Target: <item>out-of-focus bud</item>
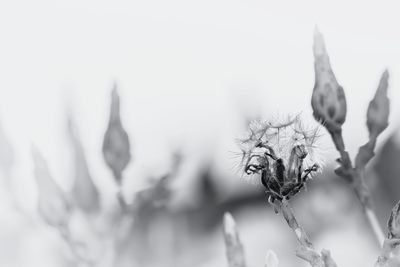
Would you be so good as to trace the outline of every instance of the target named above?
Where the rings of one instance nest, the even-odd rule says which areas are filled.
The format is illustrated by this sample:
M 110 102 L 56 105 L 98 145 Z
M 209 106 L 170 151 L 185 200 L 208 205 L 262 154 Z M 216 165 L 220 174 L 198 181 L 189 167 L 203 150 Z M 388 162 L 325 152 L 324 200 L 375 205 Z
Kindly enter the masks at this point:
M 389 259 L 388 260 L 386 267 L 399 267 L 400 265 L 400 261 L 399 257 L 392 257 Z
M 131 158 L 129 138 L 127 134 L 122 125 L 120 117 L 120 102 L 116 87 L 112 90 L 111 105 L 111 109 L 109 122 L 108 127 L 105 134 L 103 144 L 103 154 L 105 161 L 112 171 L 117 182 L 117 183 L 121 183 L 122 173 L 128 164 Z
M 325 265 L 323 266 L 330 267 L 337 267 L 337 265 L 333 260 L 331 256 L 330 251 L 329 251 L 325 249 L 324 248 L 321 252 L 321 254 L 323 261 Z
M 389 74 L 387 70 L 385 70 L 382 75 L 376 92 L 374 97 L 369 104 L 367 114 L 367 126 L 370 134 L 370 138 L 375 138 L 388 126 L 389 108 L 390 110 L 389 99 L 387 96 Z
M 8 179 L 10 178 L 11 170 L 13 166 L 14 162 L 14 150 L 9 140 L 6 135 L 2 126 L 0 124 L 0 171 L 2 171 L 6 177 L 4 178 Z
M 223 231 L 225 243 L 227 260 L 228 260 L 228 267 L 244 267 L 246 266 L 243 246 L 240 240 L 239 236 L 234 219 L 230 213 L 225 213 L 223 220 Z
M 316 29 L 314 35 L 314 42 L 313 49 L 314 55 L 315 83 L 311 102 L 315 119 L 323 124 L 331 134 L 340 131 L 342 125 L 345 121 L 347 108 L 345 94 L 343 88 L 338 83 L 331 67 L 329 57 L 326 50 L 322 34 Z
M 279 265 L 279 261 L 277 256 L 274 251 L 270 250 L 268 250 L 265 258 L 265 262 L 264 266 L 267 267 L 278 267 Z
M 389 238 L 395 238 L 399 239 L 400 237 L 400 200 L 394 207 L 392 210 L 390 217 L 388 221 L 388 224 Z
M 52 226 L 57 227 L 65 226 L 68 222 L 69 217 L 71 208 L 64 193 L 55 182 L 50 175 L 49 170 L 47 164 L 45 160 L 38 150 L 34 147 L 32 147 L 32 153 L 34 164 L 34 175 L 35 175 L 38 187 L 38 208 L 39 212 L 42 217 L 48 224 Z
M 84 211 L 88 213 L 94 213 L 99 211 L 100 207 L 99 194 L 97 188 L 93 182 L 89 170 L 86 159 L 84 150 L 77 134 L 76 129 L 70 117 L 68 123 L 69 134 L 72 142 L 74 151 L 75 179 L 71 193 L 76 204 Z

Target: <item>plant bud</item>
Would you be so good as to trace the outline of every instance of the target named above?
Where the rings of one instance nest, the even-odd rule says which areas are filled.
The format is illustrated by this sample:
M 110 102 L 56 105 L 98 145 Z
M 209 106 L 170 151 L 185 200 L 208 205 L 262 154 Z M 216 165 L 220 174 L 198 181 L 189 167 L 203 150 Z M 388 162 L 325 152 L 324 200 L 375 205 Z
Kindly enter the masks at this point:
M 385 70 L 382 75 L 380 80 L 379 85 L 374 97 L 369 104 L 367 114 L 367 126 L 370 134 L 370 138 L 376 138 L 388 125 L 388 121 L 390 105 L 389 100 L 387 96 L 388 82 L 389 75 L 387 70 Z
M 109 122 L 108 127 L 105 134 L 103 144 L 103 155 L 106 163 L 110 168 L 113 172 L 114 176 L 118 183 L 120 183 L 122 178 L 122 171 L 125 169 L 131 158 L 129 138 L 127 134 L 122 125 L 120 117 L 120 107 L 119 96 L 115 87 L 112 92 L 111 109 Z
M 228 260 L 228 267 L 244 267 L 246 266 L 243 246 L 240 240 L 235 221 L 230 213 L 225 213 L 223 220 L 223 231 L 225 243 L 227 260 Z
M 268 250 L 265 258 L 265 262 L 264 266 L 267 267 L 278 267 L 279 263 L 278 257 L 277 256 L 274 251 L 270 250 Z
M 313 114 L 316 120 L 322 123 L 326 127 L 329 132 L 336 132 L 341 130 L 341 126 L 345 121 L 347 108 L 345 94 L 343 88 L 338 83 L 330 65 L 329 57 L 326 50 L 323 37 L 319 31 L 315 29 L 314 38 L 314 44 L 313 48 L 314 56 L 315 80 L 311 103 L 313 110 Z
M 392 210 L 390 217 L 388 221 L 389 238 L 400 238 L 400 202 L 398 202 L 394 207 Z

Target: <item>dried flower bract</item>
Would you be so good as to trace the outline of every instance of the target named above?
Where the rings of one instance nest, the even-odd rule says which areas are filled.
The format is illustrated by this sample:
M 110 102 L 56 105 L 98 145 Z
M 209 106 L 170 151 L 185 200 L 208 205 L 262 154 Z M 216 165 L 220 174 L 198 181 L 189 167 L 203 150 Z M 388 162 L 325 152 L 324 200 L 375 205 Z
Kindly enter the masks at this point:
M 288 199 L 295 195 L 304 187 L 305 183 L 319 168 L 315 155 L 315 145 L 319 135 L 319 128 L 307 129 L 303 124 L 299 116 L 278 123 L 259 121 L 254 121 L 250 124 L 248 137 L 239 141 L 243 154 L 242 162 L 244 175 L 257 175 L 260 181 L 266 189 L 269 201 Z

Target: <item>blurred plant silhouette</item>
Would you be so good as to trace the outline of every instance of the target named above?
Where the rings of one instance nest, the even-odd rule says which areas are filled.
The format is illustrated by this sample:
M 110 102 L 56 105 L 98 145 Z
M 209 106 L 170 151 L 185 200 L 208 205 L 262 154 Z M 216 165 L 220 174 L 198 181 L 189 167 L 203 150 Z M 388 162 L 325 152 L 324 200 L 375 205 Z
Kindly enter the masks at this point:
M 68 132 L 73 146 L 74 154 L 75 178 L 71 194 L 76 203 L 84 212 L 91 213 L 95 213 L 99 212 L 100 208 L 100 199 L 98 190 L 91 177 L 87 163 L 84 150 L 78 135 L 76 127 L 74 123 L 70 117 L 68 123 Z
M 122 184 L 122 173 L 130 161 L 131 159 L 130 148 L 130 144 L 128 135 L 124 129 L 121 122 L 120 113 L 120 101 L 116 86 L 115 84 L 111 95 L 111 106 L 109 122 L 107 129 L 105 133 L 102 150 L 105 161 L 109 168 L 111 169 L 119 189 L 117 196 L 121 206 L 124 209 L 127 205 L 123 196 L 121 188 Z
M 67 118 L 68 140 L 73 153 L 72 187 L 67 190 L 62 187 L 45 156 L 46 152 L 32 144 L 31 152 L 38 195 L 37 211 L 46 230 L 56 233 L 63 246 L 62 259 L 66 266 L 106 267 L 111 266 L 166 266 L 209 265 L 207 252 L 216 248 L 207 245 L 210 239 L 209 233 L 219 233 L 221 226 L 226 255 L 218 252 L 229 267 L 252 267 L 246 260 L 246 245 L 232 214 L 246 206 L 267 206 L 281 216 L 297 240 L 296 255 L 307 264 L 314 267 L 336 267 L 335 257 L 326 249 L 318 250 L 312 241 L 313 233 L 302 227 L 302 218 L 296 217 L 292 203 L 311 192 L 304 192 L 305 186 L 322 185 L 321 181 L 309 182 L 322 171 L 324 156 L 319 150 L 319 138 L 323 129 L 327 130 L 340 156 L 337 160 L 339 166 L 335 171 L 353 190 L 361 205 L 362 210 L 381 251 L 375 263 L 377 267 L 400 267 L 400 201 L 391 211 L 385 230 L 381 229 L 372 203 L 373 191 L 369 189 L 364 176 L 368 165 L 374 157 L 378 138 L 388 125 L 390 103 L 387 96 L 389 75 L 388 71 L 383 72 L 375 94 L 368 105 L 366 123 L 369 138 L 367 143 L 361 146 L 353 162 L 346 150 L 342 132 L 348 110 L 345 92 L 333 72 L 322 34 L 316 29 L 313 44 L 315 81 L 311 99 L 315 126 L 307 127 L 299 115 L 276 120 L 266 121 L 259 119 L 249 122 L 248 137 L 238 140 L 241 151 L 241 169 L 245 178 L 254 179 L 262 190 L 223 195 L 224 186 L 219 173 L 215 172 L 213 160 L 208 159 L 196 173 L 196 182 L 188 195 L 197 201 L 193 206 L 186 203 L 177 209 L 174 205 L 174 183 L 183 172 L 186 156 L 180 147 L 170 152 L 168 170 L 162 174 L 146 179 L 147 186 L 137 190 L 129 196 L 123 194 L 128 178 L 127 166 L 137 164 L 133 159 L 136 138 L 127 131 L 121 118 L 124 103 L 115 84 L 111 90 L 109 117 L 102 138 L 101 152 L 111 180 L 116 186 L 116 194 L 112 193 L 112 203 L 106 203 L 104 189 L 97 180 L 77 124 L 72 115 Z M 384 177 L 391 173 L 398 173 L 398 165 L 386 166 L 388 157 L 395 158 L 400 152 L 395 150 L 393 135 L 384 146 L 374 167 L 377 175 Z M 0 167 L 8 181 L 15 161 L 13 149 L 0 126 Z M 266 247 L 264 267 L 277 267 L 285 261 Z M 398 202 L 397 190 L 390 188 L 392 202 L 395 197 Z M 186 258 L 178 262 L 176 258 L 186 253 Z
M 172 155 L 172 165 L 169 172 L 163 176 L 153 179 L 147 188 L 138 191 L 134 196 L 132 203 L 127 203 L 122 194 L 122 185 L 123 172 L 131 159 L 129 136 L 122 126 L 120 115 L 120 101 L 116 87 L 114 87 L 111 94 L 111 107 L 109 123 L 104 135 L 103 148 L 103 154 L 105 162 L 110 169 L 118 187 L 117 198 L 120 205 L 119 211 L 110 211 L 101 205 L 101 189 L 97 188 L 91 177 L 83 146 L 80 139 L 77 127 L 74 122 L 72 116 L 68 117 L 68 134 L 72 145 L 74 162 L 74 171 L 75 175 L 72 189 L 68 192 L 64 191 L 51 176 L 47 162 L 37 148 L 32 144 L 32 154 L 34 165 L 34 170 L 39 194 L 38 207 L 39 214 L 48 225 L 57 230 L 69 249 L 67 260 L 75 266 L 117 266 L 121 265 L 126 255 L 125 245 L 129 244 L 133 233 L 143 222 L 148 223 L 146 215 L 153 209 L 161 209 L 166 206 L 171 195 L 170 188 L 171 179 L 176 176 L 181 162 L 181 156 L 178 152 Z M 138 235 L 138 242 L 144 242 Z M 133 253 L 129 252 L 128 257 L 132 258 Z

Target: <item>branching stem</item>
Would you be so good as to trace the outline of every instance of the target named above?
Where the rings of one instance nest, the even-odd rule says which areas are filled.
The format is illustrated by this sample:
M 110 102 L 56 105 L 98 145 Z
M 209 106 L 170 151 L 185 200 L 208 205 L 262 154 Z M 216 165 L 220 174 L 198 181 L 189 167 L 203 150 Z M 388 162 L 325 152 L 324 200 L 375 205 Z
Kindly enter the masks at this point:
M 347 150 L 346 152 L 341 129 L 340 131 L 330 132 L 334 143 L 340 154 L 340 158 L 339 162 L 342 166 L 335 173 L 348 181 L 352 184 L 353 189 L 363 208 L 364 213 L 372 229 L 380 247 L 382 246 L 385 238 L 383 231 L 378 222 L 375 212 L 373 211 L 370 193 L 366 185 L 364 177 L 365 167 L 368 162 L 373 156 L 373 152 L 376 142 L 376 137 L 370 139 L 368 143 L 361 147 L 359 151 L 364 150 L 363 155 L 367 154 L 364 159 L 360 157 L 360 152 L 356 159 L 356 165 L 354 168 Z

